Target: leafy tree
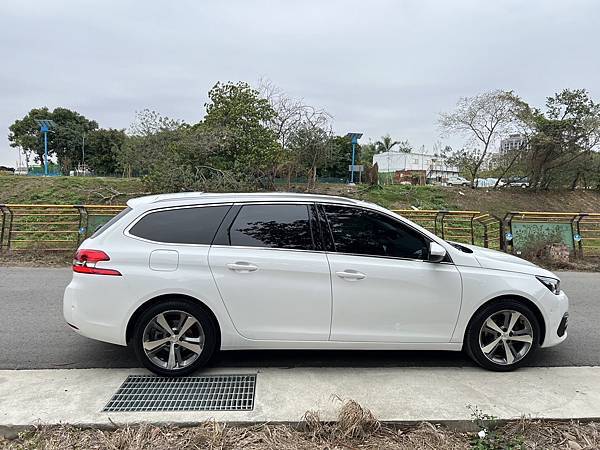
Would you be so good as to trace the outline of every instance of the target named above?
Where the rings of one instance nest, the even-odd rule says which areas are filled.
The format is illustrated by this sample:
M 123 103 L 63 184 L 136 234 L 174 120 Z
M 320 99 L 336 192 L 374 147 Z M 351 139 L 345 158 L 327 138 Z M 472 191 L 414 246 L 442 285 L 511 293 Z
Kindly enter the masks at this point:
M 130 126 L 127 138 L 116 154 L 117 162 L 124 175 L 129 176 L 141 176 L 149 174 L 156 163 L 168 153 L 168 149 L 181 139 L 181 131 L 190 127 L 184 122 L 166 117 L 153 110 L 145 109 L 136 113 L 134 121 Z
M 361 164 L 366 166 L 371 167 L 373 163 L 373 156 L 379 152 L 378 147 L 375 143 L 370 142 L 360 146 L 360 150 L 359 154 L 360 156 L 358 160 Z
M 117 158 L 123 146 L 126 139 L 126 135 L 124 130 L 110 129 L 99 129 L 91 132 L 86 136 L 85 151 L 85 161 L 90 170 L 97 175 L 112 175 L 117 173 L 119 167 Z
M 56 155 L 59 164 L 63 173 L 67 173 L 78 164 L 82 163 L 82 150 L 84 135 L 98 128 L 98 124 L 94 121 L 88 119 L 82 115 L 66 108 L 56 108 L 51 112 L 47 107 L 33 109 L 23 118 L 15 121 L 9 128 L 9 134 L 8 138 L 11 146 L 17 148 L 21 148 L 25 155 L 27 164 L 32 158 L 41 163 L 44 158 L 44 146 L 43 135 L 39 130 L 39 126 L 36 120 L 45 119 L 53 120 L 56 124 L 48 135 L 48 156 Z
M 222 84 L 218 82 L 209 92 L 209 103 L 205 104 L 206 112 L 202 125 L 208 130 L 219 134 L 224 140 L 222 149 L 218 156 L 217 167 L 224 170 L 233 170 L 241 174 L 253 174 L 260 177 L 272 171 L 281 157 L 281 148 L 277 141 L 277 136 L 267 125 L 275 118 L 276 114 L 268 100 L 260 96 L 259 92 L 243 82 Z
M 394 141 L 389 134 L 383 136 L 379 141 L 374 142 L 378 153 L 387 152 L 392 151 L 394 147 L 398 146 L 398 151 L 404 153 L 409 153 L 412 151 L 412 147 L 408 140 L 400 141 Z
M 584 175 L 588 166 L 586 160 L 593 161 L 592 153 L 600 148 L 600 104 L 595 103 L 584 89 L 572 90 L 566 89 L 547 99 L 545 115 L 537 110 L 530 118 L 533 133 L 530 142 L 527 162 L 532 186 L 544 189 L 552 186 L 569 185 L 574 189 L 578 182 Z M 566 173 L 570 177 L 570 181 L 563 180 Z

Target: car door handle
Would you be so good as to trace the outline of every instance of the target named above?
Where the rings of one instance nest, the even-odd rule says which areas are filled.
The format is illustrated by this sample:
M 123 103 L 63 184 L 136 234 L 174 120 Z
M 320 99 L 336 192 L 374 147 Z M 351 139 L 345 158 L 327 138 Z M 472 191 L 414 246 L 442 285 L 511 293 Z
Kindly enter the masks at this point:
M 347 270 L 345 271 L 340 271 L 336 272 L 336 275 L 341 278 L 344 279 L 351 281 L 361 280 L 367 277 L 366 276 L 365 274 L 357 271 Z
M 231 270 L 239 272 L 253 272 L 259 269 L 258 268 L 258 267 L 249 263 L 243 262 L 238 262 L 234 263 L 229 263 L 225 265 Z

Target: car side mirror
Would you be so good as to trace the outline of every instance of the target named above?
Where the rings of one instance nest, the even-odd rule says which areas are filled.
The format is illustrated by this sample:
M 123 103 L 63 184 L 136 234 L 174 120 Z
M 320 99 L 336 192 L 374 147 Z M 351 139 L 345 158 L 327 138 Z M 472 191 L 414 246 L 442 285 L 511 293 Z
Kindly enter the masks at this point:
M 444 247 L 443 247 L 439 244 L 436 242 L 432 241 L 431 243 L 430 241 L 429 252 L 429 261 L 437 263 L 443 261 L 447 253 Z

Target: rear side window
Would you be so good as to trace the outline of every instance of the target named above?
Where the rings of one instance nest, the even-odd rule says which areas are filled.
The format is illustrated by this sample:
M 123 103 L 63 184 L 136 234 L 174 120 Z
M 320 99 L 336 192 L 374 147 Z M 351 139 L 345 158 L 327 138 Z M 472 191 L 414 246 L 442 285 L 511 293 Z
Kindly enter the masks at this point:
M 336 252 L 370 256 L 378 256 L 415 259 L 426 259 L 428 252 L 428 241 L 416 231 L 398 221 L 377 212 L 363 209 L 328 205 L 323 205 L 333 238 Z
M 305 250 L 315 250 L 308 205 L 247 205 L 242 207 L 240 211 L 229 230 L 229 244 L 235 246 L 245 246 Z
M 109 228 L 120 219 L 131 211 L 131 207 L 127 207 L 119 213 L 113 217 L 103 225 L 97 228 L 90 238 L 94 239 L 100 235 Z
M 224 206 L 183 208 L 159 211 L 148 214 L 138 221 L 129 231 L 131 235 L 157 242 L 180 244 L 205 244 L 210 245 L 217 230 L 225 215 L 231 206 Z

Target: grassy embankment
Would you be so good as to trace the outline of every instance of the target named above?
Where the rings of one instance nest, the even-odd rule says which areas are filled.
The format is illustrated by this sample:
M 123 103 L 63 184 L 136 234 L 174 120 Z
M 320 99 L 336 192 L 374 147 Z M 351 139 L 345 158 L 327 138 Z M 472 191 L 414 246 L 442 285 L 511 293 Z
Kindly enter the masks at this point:
M 368 188 L 364 186 L 352 188 L 339 184 L 323 184 L 318 187 L 318 193 L 351 196 L 374 202 L 390 208 L 401 208 L 475 210 L 493 213 L 502 217 L 508 210 L 529 211 L 553 211 L 600 212 L 600 191 L 557 191 L 537 192 L 519 188 L 494 190 L 490 189 L 448 188 L 433 186 L 387 186 L 380 188 Z M 41 203 L 64 204 L 103 204 L 107 203 L 122 204 L 129 198 L 143 195 L 148 191 L 140 179 L 105 178 L 97 177 L 24 177 L 7 175 L 0 177 L 0 203 L 18 203 L 37 204 Z M 304 186 L 294 186 L 295 190 L 302 190 Z

